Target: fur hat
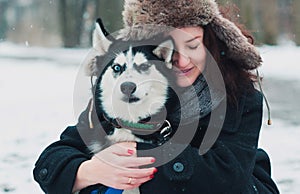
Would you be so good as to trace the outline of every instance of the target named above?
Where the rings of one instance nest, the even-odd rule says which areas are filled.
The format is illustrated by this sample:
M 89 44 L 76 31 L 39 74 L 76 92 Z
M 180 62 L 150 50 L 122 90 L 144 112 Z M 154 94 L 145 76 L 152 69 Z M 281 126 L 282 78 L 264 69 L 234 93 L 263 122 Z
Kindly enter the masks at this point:
M 152 37 L 162 32 L 176 28 L 191 26 L 205 26 L 210 24 L 217 37 L 227 45 L 228 51 L 227 55 L 231 58 L 242 62 L 244 68 L 248 70 L 257 68 L 262 62 L 260 55 L 254 46 L 248 42 L 248 40 L 234 23 L 223 17 L 220 12 L 217 3 L 213 0 L 125 0 L 124 5 L 123 17 L 124 23 L 124 28 L 120 31 L 119 38 L 126 39 L 131 39 L 138 40 Z

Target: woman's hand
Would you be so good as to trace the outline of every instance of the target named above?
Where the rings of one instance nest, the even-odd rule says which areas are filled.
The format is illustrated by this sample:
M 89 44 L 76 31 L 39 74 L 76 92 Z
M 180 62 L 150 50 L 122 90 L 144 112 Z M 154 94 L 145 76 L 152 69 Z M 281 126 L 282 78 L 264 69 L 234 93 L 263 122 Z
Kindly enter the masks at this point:
M 77 191 L 90 185 L 98 184 L 99 183 L 111 187 L 118 189 L 131 189 L 135 188 L 139 186 L 143 183 L 153 178 L 153 174 L 157 171 L 156 168 L 138 168 L 141 166 L 148 165 L 154 163 L 155 159 L 152 157 L 136 157 L 136 142 L 121 142 L 113 145 L 101 151 L 92 157 L 92 159 L 84 162 L 80 165 L 77 174 L 73 189 L 73 191 Z

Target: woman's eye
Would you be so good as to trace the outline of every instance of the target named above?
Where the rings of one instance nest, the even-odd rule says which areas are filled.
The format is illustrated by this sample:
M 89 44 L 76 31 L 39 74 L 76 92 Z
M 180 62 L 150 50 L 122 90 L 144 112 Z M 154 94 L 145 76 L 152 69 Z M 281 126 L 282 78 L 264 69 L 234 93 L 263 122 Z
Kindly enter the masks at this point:
M 117 73 L 121 72 L 122 68 L 120 65 L 113 65 L 112 68 L 115 73 Z
M 188 46 L 188 48 L 194 50 L 198 48 L 199 44 L 195 45 L 194 47 L 194 45 L 192 46 Z

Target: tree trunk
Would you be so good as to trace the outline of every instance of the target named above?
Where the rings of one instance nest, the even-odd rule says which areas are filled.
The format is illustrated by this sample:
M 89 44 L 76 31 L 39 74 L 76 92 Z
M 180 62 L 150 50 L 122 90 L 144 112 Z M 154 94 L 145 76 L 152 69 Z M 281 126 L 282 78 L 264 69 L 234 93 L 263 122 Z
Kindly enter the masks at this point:
M 263 42 L 266 44 L 274 45 L 277 44 L 277 39 L 279 35 L 279 20 L 278 9 L 277 0 L 262 0 L 264 1 L 260 1 L 261 7 L 260 11 L 262 14 L 262 18 L 261 18 L 263 25 L 262 25 L 264 29 L 262 29 L 262 32 L 264 32 Z
M 96 0 L 96 17 L 101 17 L 106 28 L 107 28 L 109 32 L 114 32 L 122 28 L 123 26 L 122 13 L 121 15 L 123 8 L 123 0 Z
M 300 6 L 300 1 L 298 0 L 294 0 L 292 6 L 292 22 L 293 26 L 292 33 L 292 38 L 298 47 L 299 45 L 300 47 L 300 12 L 299 14 Z
M 278 9 L 277 0 L 262 0 L 264 1 L 258 0 L 247 1 L 233 0 L 229 1 L 225 0 L 218 0 L 223 4 L 227 4 L 231 2 L 237 6 L 240 11 L 240 15 L 237 16 L 240 17 L 240 22 L 245 25 L 248 30 L 254 35 L 257 44 L 269 44 L 273 45 L 277 43 L 278 33 L 279 35 L 278 26 L 279 26 L 278 22 Z
M 3 0 L 5 1 L 0 1 L 0 42 L 6 38 L 6 34 L 8 29 L 8 24 L 6 18 L 6 11 L 8 7 L 8 1 L 7 1 Z
M 76 47 L 80 46 L 80 39 L 82 30 L 83 22 L 83 15 L 86 9 L 87 4 L 87 0 L 76 0 L 78 1 L 70 0 L 61 0 L 59 1 L 60 13 L 60 21 L 62 38 L 64 46 L 65 47 Z

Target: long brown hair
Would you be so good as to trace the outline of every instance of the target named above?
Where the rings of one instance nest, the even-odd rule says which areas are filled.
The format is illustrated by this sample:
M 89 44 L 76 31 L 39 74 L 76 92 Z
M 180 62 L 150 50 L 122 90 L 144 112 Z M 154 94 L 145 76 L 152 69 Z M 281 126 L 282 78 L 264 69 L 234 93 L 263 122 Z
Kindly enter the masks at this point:
M 255 76 L 249 71 L 243 68 L 242 62 L 234 60 L 227 56 L 228 49 L 225 43 L 217 37 L 212 29 L 210 24 L 203 26 L 204 30 L 204 35 L 203 42 L 207 49 L 210 53 L 216 62 L 220 70 L 224 80 L 226 89 L 227 97 L 228 102 L 232 105 L 237 105 L 238 99 L 244 91 L 249 89 L 249 84 L 256 81 Z M 243 35 L 248 38 L 248 41 L 252 44 L 254 43 L 254 39 L 250 32 L 242 25 L 234 21 L 235 23 L 240 29 Z M 228 15 L 223 13 L 224 17 L 228 17 Z

